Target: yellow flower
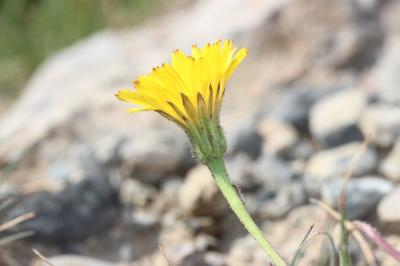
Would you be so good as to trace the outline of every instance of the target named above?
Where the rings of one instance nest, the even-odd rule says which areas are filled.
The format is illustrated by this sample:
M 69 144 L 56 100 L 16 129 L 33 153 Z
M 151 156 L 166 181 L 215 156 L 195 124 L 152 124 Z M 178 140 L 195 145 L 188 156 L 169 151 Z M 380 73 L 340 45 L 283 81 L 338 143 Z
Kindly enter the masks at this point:
M 226 84 L 234 71 L 248 53 L 246 48 L 237 50 L 232 41 L 219 41 L 213 44 L 208 44 L 201 48 L 192 45 L 192 56 L 187 56 L 182 52 L 177 50 L 172 53 L 172 64 L 165 63 L 161 66 L 154 68 L 150 74 L 139 77 L 134 83 L 136 90 L 121 90 L 115 95 L 121 100 L 135 104 L 139 106 L 128 110 L 134 112 L 148 110 L 153 110 L 173 121 L 187 132 L 192 142 L 204 138 L 204 134 L 213 134 L 218 135 L 219 127 L 219 115 L 224 94 Z M 212 152 L 213 141 L 208 139 L 209 144 L 208 151 Z
M 231 41 L 219 42 L 208 44 L 201 49 L 196 46 L 192 46 L 192 56 L 187 56 L 179 50 L 173 51 L 171 64 L 164 64 L 160 67 L 155 67 L 150 74 L 140 77 L 134 82 L 136 90 L 121 90 L 115 95 L 120 99 L 140 106 L 130 109 L 131 112 L 153 110 L 173 121 L 185 130 L 191 142 L 194 155 L 209 168 L 218 186 L 234 212 L 245 227 L 270 257 L 274 265 L 283 266 L 287 264 L 274 249 L 268 240 L 264 238 L 263 232 L 259 229 L 247 211 L 241 199 L 230 180 L 224 162 L 223 157 L 226 151 L 226 141 L 219 120 L 219 115 L 225 90 L 225 85 L 237 67 L 247 55 L 247 49 L 243 48 L 238 51 Z

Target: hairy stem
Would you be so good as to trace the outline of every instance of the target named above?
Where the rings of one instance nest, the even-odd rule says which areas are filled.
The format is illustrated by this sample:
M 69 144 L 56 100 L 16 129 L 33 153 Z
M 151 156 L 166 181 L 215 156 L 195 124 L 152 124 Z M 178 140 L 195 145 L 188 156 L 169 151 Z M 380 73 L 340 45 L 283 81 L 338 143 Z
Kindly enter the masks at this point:
M 286 262 L 282 258 L 274 249 L 268 240 L 264 236 L 262 232 L 251 217 L 247 211 L 244 205 L 240 196 L 237 192 L 230 180 L 227 172 L 225 166 L 223 159 L 217 159 L 206 162 L 206 164 L 210 170 L 219 188 L 228 202 L 231 208 L 236 215 L 247 230 L 253 237 L 263 249 L 269 257 L 275 266 L 287 266 Z

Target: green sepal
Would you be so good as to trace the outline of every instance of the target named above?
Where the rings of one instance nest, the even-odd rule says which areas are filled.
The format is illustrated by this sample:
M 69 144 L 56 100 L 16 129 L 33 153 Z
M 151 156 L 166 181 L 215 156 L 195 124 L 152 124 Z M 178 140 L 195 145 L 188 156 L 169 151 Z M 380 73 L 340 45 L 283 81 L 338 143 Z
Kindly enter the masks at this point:
M 188 128 L 187 133 L 192 145 L 192 150 L 194 155 L 201 163 L 205 163 L 209 161 L 217 158 L 221 158 L 225 155 L 227 147 L 225 137 L 221 127 L 220 128 L 219 121 L 213 119 L 206 119 L 201 121 L 200 125 L 195 128 Z

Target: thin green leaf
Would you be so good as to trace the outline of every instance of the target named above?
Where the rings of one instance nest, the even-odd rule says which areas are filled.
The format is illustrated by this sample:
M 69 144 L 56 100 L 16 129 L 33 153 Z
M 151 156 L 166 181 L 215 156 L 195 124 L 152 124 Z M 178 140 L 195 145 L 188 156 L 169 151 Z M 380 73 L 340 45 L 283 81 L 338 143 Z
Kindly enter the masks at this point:
M 297 250 L 290 264 L 290 266 L 295 266 L 300 262 L 301 258 L 302 252 L 311 242 L 315 238 L 319 236 L 323 236 L 327 238 L 328 239 L 330 248 L 331 254 L 330 266 L 335 266 L 336 264 L 336 250 L 335 246 L 334 241 L 331 235 L 326 232 L 321 232 L 314 235 L 310 238 L 304 241 L 302 241 L 302 243 Z

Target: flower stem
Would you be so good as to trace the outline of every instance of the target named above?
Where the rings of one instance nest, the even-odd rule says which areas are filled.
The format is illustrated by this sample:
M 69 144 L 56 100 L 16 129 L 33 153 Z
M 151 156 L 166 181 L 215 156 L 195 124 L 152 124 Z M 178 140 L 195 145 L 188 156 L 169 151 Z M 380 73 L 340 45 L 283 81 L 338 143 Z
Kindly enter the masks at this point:
M 270 258 L 275 266 L 287 266 L 286 262 L 282 258 L 274 249 L 267 239 L 264 237 L 262 232 L 251 217 L 247 211 L 244 205 L 240 196 L 237 192 L 230 180 L 223 160 L 221 157 L 220 159 L 216 159 L 206 162 L 207 166 L 211 172 L 219 188 L 228 202 L 231 208 L 236 215 L 247 230 L 253 237 L 263 249 Z

